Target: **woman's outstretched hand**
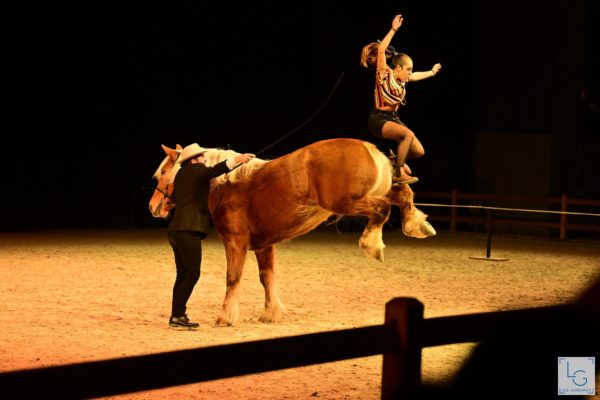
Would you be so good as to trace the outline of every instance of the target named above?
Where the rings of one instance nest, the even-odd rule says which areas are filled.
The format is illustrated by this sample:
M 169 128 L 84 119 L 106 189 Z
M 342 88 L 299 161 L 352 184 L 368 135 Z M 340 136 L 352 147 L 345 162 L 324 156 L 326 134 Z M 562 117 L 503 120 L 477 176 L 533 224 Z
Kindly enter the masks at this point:
M 392 30 L 397 31 L 400 27 L 403 21 L 403 16 L 401 15 L 396 15 L 393 20 L 392 23 Z

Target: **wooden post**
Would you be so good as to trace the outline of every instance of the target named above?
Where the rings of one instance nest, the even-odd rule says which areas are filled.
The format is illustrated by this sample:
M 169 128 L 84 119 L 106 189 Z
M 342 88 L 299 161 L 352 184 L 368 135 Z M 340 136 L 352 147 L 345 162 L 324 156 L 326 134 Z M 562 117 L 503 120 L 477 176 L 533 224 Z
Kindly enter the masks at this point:
M 383 364 L 381 398 L 383 400 L 399 399 L 408 400 L 416 398 L 417 393 L 421 385 L 421 353 L 420 330 L 422 325 L 424 305 L 416 299 L 404 297 L 406 298 L 394 298 L 386 304 L 385 319 L 385 325 L 395 329 L 398 335 L 398 346 L 395 351 L 383 355 Z
M 450 229 L 451 232 L 454 233 L 457 231 L 457 219 L 458 209 L 455 207 L 451 207 Z M 457 189 L 452 189 L 451 194 L 451 205 L 454 206 L 458 204 L 458 193 Z
M 567 214 L 561 214 L 560 219 L 560 239 L 566 239 L 567 225 Z M 568 195 L 563 193 L 561 196 L 561 212 L 567 212 L 568 208 Z

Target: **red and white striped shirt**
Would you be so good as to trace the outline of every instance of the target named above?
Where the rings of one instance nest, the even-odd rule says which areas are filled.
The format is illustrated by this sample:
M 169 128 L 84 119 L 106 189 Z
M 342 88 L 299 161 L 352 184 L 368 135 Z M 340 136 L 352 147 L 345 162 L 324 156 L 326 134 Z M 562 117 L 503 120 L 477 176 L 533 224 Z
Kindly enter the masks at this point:
M 375 107 L 380 108 L 387 106 L 405 105 L 406 103 L 405 97 L 406 93 L 405 83 L 396 79 L 394 72 L 388 65 L 385 73 L 381 74 L 377 70 L 376 75 L 376 81 L 374 93 L 375 99 Z

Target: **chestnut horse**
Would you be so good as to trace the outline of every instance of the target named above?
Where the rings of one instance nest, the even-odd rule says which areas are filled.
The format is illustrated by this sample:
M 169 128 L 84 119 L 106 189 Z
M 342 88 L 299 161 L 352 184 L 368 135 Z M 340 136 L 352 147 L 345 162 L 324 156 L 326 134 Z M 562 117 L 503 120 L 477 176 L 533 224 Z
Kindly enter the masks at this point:
M 256 158 L 224 175 L 213 179 L 209 197 L 209 204 L 215 229 L 223 241 L 227 260 L 226 292 L 221 313 L 216 322 L 218 326 L 233 325 L 239 316 L 239 297 L 238 292 L 248 248 L 254 251 L 258 263 L 260 280 L 265 290 L 265 305 L 259 321 L 278 322 L 284 312 L 275 287 L 275 244 L 309 232 L 332 216 L 368 216 L 368 223 L 359 240 L 359 245 L 367 255 L 380 261 L 384 260 L 382 233 L 383 224 L 388 220 L 392 204 L 400 206 L 403 232 L 409 237 L 422 238 L 435 235 L 435 231 L 426 220 L 427 216 L 413 205 L 413 191 L 405 184 L 398 190 L 391 188 L 393 168 L 390 160 L 371 143 L 350 138 L 339 138 L 316 142 L 281 157 L 269 161 Z M 173 205 L 168 197 L 172 193 L 174 176 L 180 167 L 178 160 L 181 150 L 180 144 L 174 149 L 161 145 L 167 155 L 153 176 L 159 182 L 149 204 L 151 214 L 158 218 L 167 218 Z M 233 150 L 210 149 L 206 154 L 206 164 L 210 166 L 239 154 Z

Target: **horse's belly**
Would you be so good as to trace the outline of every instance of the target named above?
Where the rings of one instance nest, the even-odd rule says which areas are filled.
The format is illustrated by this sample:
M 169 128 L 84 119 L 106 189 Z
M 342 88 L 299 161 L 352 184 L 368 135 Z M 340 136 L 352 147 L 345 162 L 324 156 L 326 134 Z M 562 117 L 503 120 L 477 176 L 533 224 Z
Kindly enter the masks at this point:
M 273 245 L 279 242 L 287 240 L 309 232 L 317 227 L 331 216 L 333 213 L 318 207 L 310 207 L 306 206 L 297 208 L 296 213 L 281 213 L 276 216 L 271 216 L 268 218 L 260 218 L 256 221 L 251 221 L 250 226 L 251 231 L 250 246 L 254 249 Z

